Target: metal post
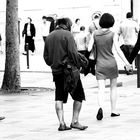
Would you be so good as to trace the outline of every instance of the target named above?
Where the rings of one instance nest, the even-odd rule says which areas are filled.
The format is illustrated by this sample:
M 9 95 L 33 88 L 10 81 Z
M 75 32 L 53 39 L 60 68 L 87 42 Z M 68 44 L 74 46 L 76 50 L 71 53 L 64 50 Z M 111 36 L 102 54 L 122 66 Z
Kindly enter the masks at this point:
M 133 13 L 134 14 L 133 1 L 133 0 L 130 1 L 131 8 L 131 12 L 134 17 Z
M 27 69 L 29 69 L 29 45 L 30 44 L 26 43 L 26 48 L 27 56 L 26 54 L 27 58 Z
M 140 88 L 140 54 L 138 54 L 136 60 L 137 58 L 137 88 Z
M 19 45 L 20 43 L 20 20 L 18 20 L 18 29 L 19 41 Z

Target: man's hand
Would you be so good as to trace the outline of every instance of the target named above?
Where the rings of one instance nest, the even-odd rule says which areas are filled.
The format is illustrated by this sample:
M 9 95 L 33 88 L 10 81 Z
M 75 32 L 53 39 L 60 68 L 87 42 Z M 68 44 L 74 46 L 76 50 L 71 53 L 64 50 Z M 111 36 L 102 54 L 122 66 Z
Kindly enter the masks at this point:
M 125 65 L 124 68 L 126 72 L 127 75 L 129 75 L 133 74 L 133 69 L 132 65 Z

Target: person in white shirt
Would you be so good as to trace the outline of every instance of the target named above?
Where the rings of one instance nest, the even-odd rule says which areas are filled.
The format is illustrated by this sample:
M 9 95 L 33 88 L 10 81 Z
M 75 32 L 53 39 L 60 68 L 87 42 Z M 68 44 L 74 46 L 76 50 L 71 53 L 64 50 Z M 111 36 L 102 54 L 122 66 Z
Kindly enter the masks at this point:
M 123 43 L 120 48 L 121 48 L 124 54 L 128 61 L 130 56 L 130 55 L 136 43 L 139 30 L 139 27 L 136 21 L 133 20 L 133 17 L 131 12 L 128 12 L 126 15 L 126 20 L 121 23 L 118 31 L 118 35 L 121 36 L 122 36 L 123 42 Z M 128 75 L 130 74 L 128 73 L 127 73 Z
M 139 31 L 139 27 L 137 23 L 137 22 L 134 21 L 132 17 L 132 13 L 128 12 L 126 15 L 126 20 L 122 22 L 119 28 L 118 34 L 121 35 L 122 35 L 124 41 L 124 45 L 130 45 L 131 47 L 129 48 L 130 50 L 131 51 L 135 44 L 137 40 L 137 35 Z
M 80 19 L 78 17 L 75 21 L 75 23 L 72 27 L 72 33 L 74 37 L 75 38 L 78 33 L 79 35 L 80 31 Z
M 80 28 L 80 33 L 76 35 L 78 36 L 75 37 L 75 41 L 77 46 L 78 53 L 79 52 L 84 55 L 85 55 L 87 49 L 86 46 L 86 37 L 85 28 L 86 27 L 82 26 Z
M 47 21 L 47 17 L 45 16 L 42 17 L 43 22 L 41 30 L 42 36 L 45 43 L 45 40 L 48 34 L 49 34 L 50 26 L 51 22 L 49 21 Z
M 100 16 L 101 18 L 101 13 L 94 13 L 92 16 L 92 23 L 89 27 L 89 32 L 91 35 L 94 31 L 99 29 L 100 28 L 99 24 Z

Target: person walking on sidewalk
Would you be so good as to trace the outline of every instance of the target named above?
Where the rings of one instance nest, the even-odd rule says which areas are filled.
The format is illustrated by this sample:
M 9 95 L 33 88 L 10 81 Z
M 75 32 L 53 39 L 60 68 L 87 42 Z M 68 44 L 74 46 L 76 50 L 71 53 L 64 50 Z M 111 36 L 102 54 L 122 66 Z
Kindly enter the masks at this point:
M 117 35 L 109 28 L 113 27 L 115 21 L 113 16 L 112 15 L 108 13 L 104 13 L 101 17 L 99 23 L 99 24 L 101 28 L 100 29 L 95 31 L 93 35 L 93 41 L 96 47 L 96 77 L 98 84 L 98 101 L 99 109 L 96 117 L 98 121 L 103 119 L 104 95 L 105 91 L 105 83 L 106 79 L 110 79 L 110 91 L 111 109 L 111 117 L 121 116 L 120 115 L 116 110 L 117 94 L 117 85 L 118 69 L 116 61 L 112 51 L 113 43 L 118 54 L 128 69 L 130 68 L 130 64 L 129 63 L 124 56 L 120 49 L 118 45 L 118 35 Z
M 26 50 L 27 52 L 26 47 L 27 42 L 29 46 L 29 50 L 33 51 L 32 52 L 32 54 L 34 54 L 35 48 L 34 39 L 36 32 L 36 30 L 34 24 L 33 25 L 32 20 L 29 16 L 27 19 L 27 22 L 24 26 L 24 28 L 22 34 L 23 38 L 25 35 L 25 47 L 24 45 L 25 49 L 24 47 L 25 53 L 22 54 L 26 55 L 26 53 L 27 55 Z
M 58 129 L 60 131 L 71 130 L 69 129 L 73 128 L 81 130 L 85 130 L 87 127 L 88 126 L 81 125 L 79 122 L 79 115 L 82 105 L 82 101 L 85 100 L 85 96 L 82 84 L 80 78 L 81 77 L 79 77 L 76 88 L 75 89 L 73 94 L 71 94 L 72 97 L 74 101 L 73 106 L 73 114 L 72 121 L 70 127 L 67 126 L 64 120 L 64 115 L 63 104 L 67 102 L 68 94 L 69 93 L 65 93 L 64 88 L 64 68 L 63 63 L 66 58 L 70 59 L 72 64 L 76 66 L 78 68 L 80 68 L 79 60 L 78 56 L 78 52 L 76 48 L 76 44 L 73 36 L 70 31 L 71 31 L 71 27 L 72 23 L 70 19 L 68 18 L 60 18 L 62 19 L 58 19 L 56 29 L 48 35 L 45 41 L 44 55 L 44 59 L 47 65 L 51 66 L 53 77 L 53 81 L 54 79 L 56 89 L 55 90 L 55 104 L 56 114 L 57 114 L 60 125 Z
M 72 33 L 74 37 L 74 40 L 76 36 L 80 33 L 80 29 L 81 25 L 80 26 L 81 22 L 80 24 L 80 18 L 77 18 L 75 21 L 75 22 L 72 27 Z
M 84 55 L 85 57 L 87 49 L 86 46 L 86 36 L 87 36 L 85 32 L 85 27 L 83 26 L 80 27 L 80 32 L 75 38 L 75 40 L 77 47 L 78 52 Z
M 90 55 L 92 50 L 92 45 L 93 45 L 92 41 L 93 39 L 93 35 L 94 31 L 99 29 L 100 28 L 99 24 L 100 16 L 101 18 L 101 13 L 99 12 L 95 12 L 94 14 L 93 12 L 92 19 L 92 24 L 90 25 L 88 29 L 88 33 L 86 39 L 86 41 L 87 51 L 88 49 L 87 53 L 86 57 L 87 57 L 89 62 L 88 66 L 85 71 L 84 73 L 85 77 L 88 73 L 92 73 L 90 74 L 95 75 L 95 62 L 96 64 L 95 60 L 91 59 Z
M 50 26 L 51 22 L 49 21 L 47 21 L 47 17 L 45 16 L 43 16 L 42 19 L 43 23 L 41 29 L 42 36 L 45 43 L 45 40 L 47 36 L 49 33 Z
M 123 39 L 124 44 L 122 44 L 121 48 L 124 53 L 124 54 L 125 55 L 126 59 L 129 59 L 130 53 L 131 55 L 132 49 L 133 49 L 135 45 L 137 40 L 137 36 L 139 31 L 139 27 L 136 21 L 134 21 L 132 17 L 133 17 L 132 13 L 130 12 L 129 11 L 126 15 L 126 20 L 121 23 L 119 28 L 118 33 L 119 37 L 121 35 Z

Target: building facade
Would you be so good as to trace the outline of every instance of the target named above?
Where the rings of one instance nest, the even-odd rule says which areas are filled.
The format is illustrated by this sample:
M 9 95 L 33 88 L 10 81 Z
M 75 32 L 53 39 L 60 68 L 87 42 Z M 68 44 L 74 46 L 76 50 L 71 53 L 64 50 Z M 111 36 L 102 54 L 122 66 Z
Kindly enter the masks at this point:
M 19 12 L 20 24 L 20 28 L 21 32 L 27 17 L 31 17 L 32 18 L 37 30 L 37 38 L 40 38 L 40 26 L 42 21 L 41 19 L 43 15 L 57 14 L 59 18 L 60 17 L 63 16 L 67 16 L 71 18 L 73 21 L 77 18 L 80 18 L 82 23 L 86 26 L 91 22 L 91 18 L 93 13 L 97 11 L 100 11 L 101 13 L 108 12 L 112 14 L 115 18 L 117 24 L 118 23 L 124 19 L 127 12 L 131 11 L 132 10 L 131 6 L 133 1 L 133 9 L 134 17 L 138 19 L 140 19 L 140 15 L 138 13 L 140 4 L 139 0 L 58 0 L 60 1 L 54 0 L 50 0 L 52 1 L 46 0 L 19 0 Z M 3 37 L 5 33 L 5 14 L 6 4 L 6 0 L 0 0 L 0 31 L 2 34 Z

